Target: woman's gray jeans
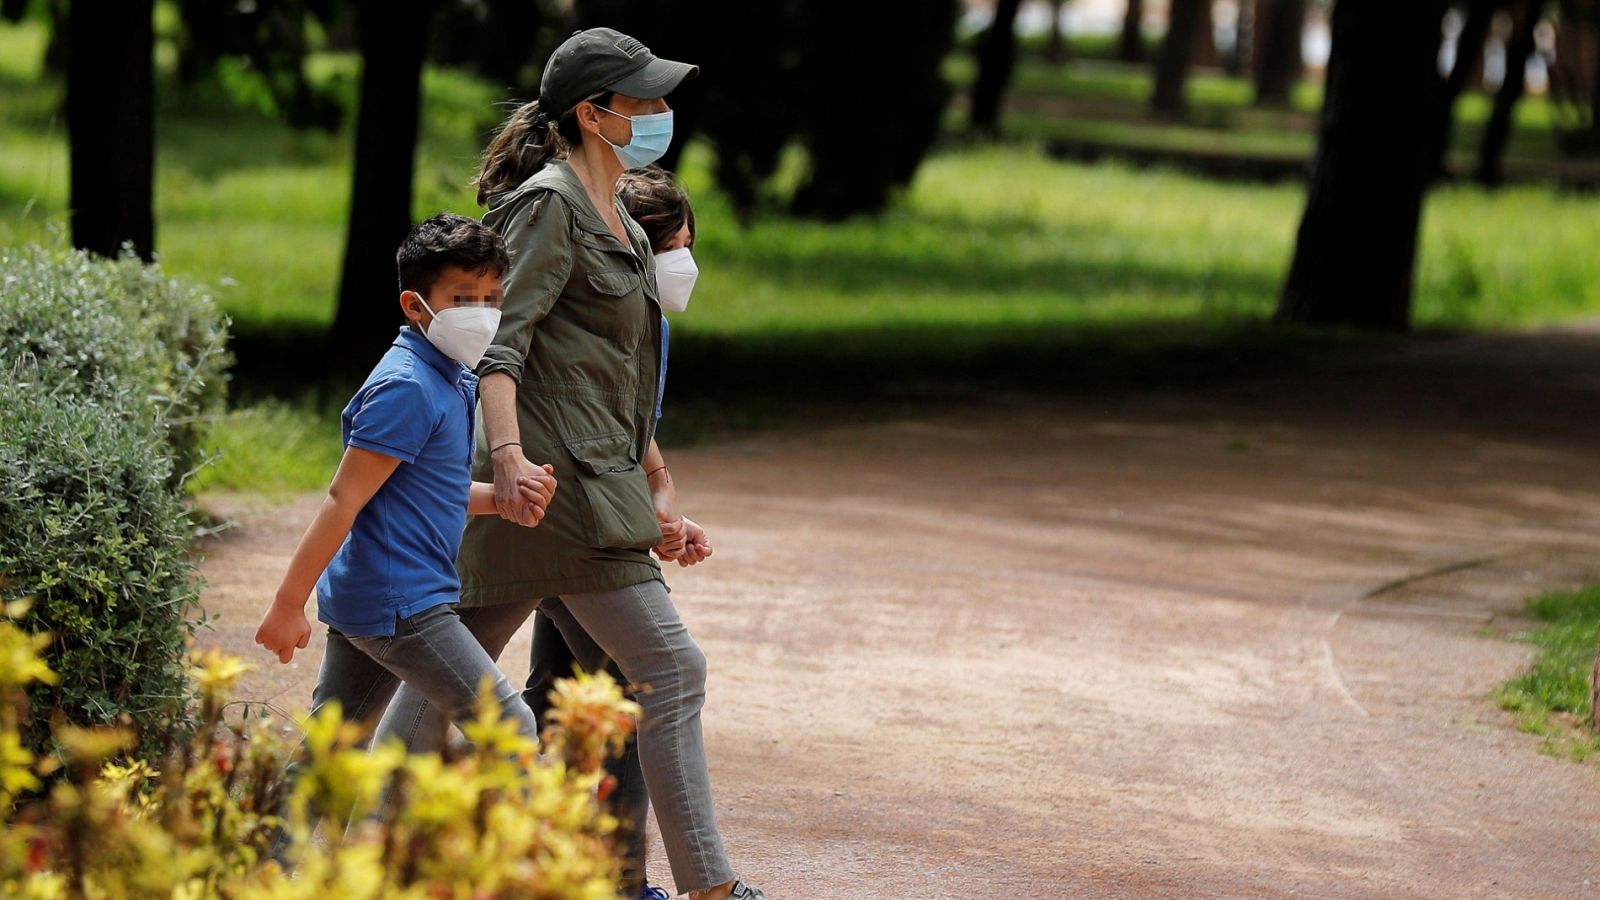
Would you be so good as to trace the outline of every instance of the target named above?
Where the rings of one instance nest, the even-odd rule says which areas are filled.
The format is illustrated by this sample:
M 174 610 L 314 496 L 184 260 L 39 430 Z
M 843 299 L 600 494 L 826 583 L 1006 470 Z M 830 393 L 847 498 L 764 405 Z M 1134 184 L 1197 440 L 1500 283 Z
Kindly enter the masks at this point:
M 461 610 L 464 621 L 494 657 L 535 607 L 552 619 L 577 655 L 593 645 L 615 662 L 644 710 L 637 737 L 639 762 L 650 800 L 654 802 L 666 851 L 679 894 L 704 889 L 734 880 L 715 820 L 700 717 L 705 698 L 706 658 L 677 614 L 663 583 L 654 580 L 611 591 L 569 595 L 540 601 Z M 429 710 L 425 697 L 403 686 L 386 712 L 377 737 L 397 735 L 411 747 L 424 749 L 442 745 L 449 723 Z

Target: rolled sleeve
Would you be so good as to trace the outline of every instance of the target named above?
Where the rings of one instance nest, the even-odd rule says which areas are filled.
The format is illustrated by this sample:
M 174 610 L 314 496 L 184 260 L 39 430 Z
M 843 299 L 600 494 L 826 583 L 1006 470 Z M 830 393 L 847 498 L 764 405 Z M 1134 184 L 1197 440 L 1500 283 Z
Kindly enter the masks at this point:
M 502 234 L 511 257 L 511 266 L 503 280 L 504 303 L 501 321 L 495 338 L 475 371 L 480 378 L 497 373 L 507 374 L 519 383 L 534 328 L 550 311 L 566 286 L 573 266 L 573 251 L 569 211 L 560 197 L 550 191 L 513 201 L 513 208 L 501 219 Z
M 414 462 L 428 440 L 434 428 L 436 418 L 431 402 L 422 387 L 415 380 L 396 378 L 376 382 L 367 386 L 351 418 L 347 444 L 399 459 L 407 463 Z

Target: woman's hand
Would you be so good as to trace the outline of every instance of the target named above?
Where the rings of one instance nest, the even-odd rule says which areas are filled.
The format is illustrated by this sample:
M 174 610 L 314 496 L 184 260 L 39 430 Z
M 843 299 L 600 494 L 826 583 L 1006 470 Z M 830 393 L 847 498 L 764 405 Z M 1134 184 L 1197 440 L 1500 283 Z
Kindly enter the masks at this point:
M 664 561 L 677 561 L 684 551 L 687 539 L 687 520 L 681 517 L 673 521 L 661 523 L 662 542 L 653 549 L 658 558 Z
M 517 444 L 501 448 L 492 455 L 494 478 L 494 501 L 497 511 L 504 519 L 529 527 L 537 525 L 552 499 L 557 485 L 552 465 L 537 466 L 527 460 Z M 534 503 L 531 498 L 535 495 L 542 497 L 542 503 Z
M 713 553 L 713 549 L 704 529 L 692 520 L 685 517 L 682 520 L 685 526 L 685 542 L 683 550 L 677 561 L 682 568 L 695 565 L 709 558 Z

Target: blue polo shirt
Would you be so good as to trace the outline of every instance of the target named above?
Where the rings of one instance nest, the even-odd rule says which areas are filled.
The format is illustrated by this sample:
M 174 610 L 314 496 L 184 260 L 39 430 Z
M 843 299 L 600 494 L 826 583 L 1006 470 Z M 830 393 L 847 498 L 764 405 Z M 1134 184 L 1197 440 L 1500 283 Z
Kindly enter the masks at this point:
M 459 600 L 460 585 L 455 562 L 467 518 L 477 380 L 465 367 L 446 356 L 417 331 L 405 327 L 342 412 L 342 443 L 399 459 L 400 465 L 358 514 L 351 531 L 317 583 L 318 620 L 349 636 L 394 635 L 396 619 Z

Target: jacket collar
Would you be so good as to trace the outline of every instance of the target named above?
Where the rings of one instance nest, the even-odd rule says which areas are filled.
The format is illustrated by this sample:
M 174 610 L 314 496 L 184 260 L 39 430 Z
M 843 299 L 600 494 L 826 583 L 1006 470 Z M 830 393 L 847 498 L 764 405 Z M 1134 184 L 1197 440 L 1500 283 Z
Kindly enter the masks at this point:
M 430 342 L 421 332 L 407 325 L 401 327 L 400 332 L 392 345 L 409 350 L 437 371 L 452 385 L 460 383 L 462 376 L 469 374 L 465 366 L 447 356 Z
M 594 206 L 582 182 L 567 160 L 561 159 L 549 163 L 506 196 L 507 201 L 525 192 L 535 190 L 550 190 L 561 196 L 572 211 L 574 224 L 586 232 L 615 240 L 615 236 Z M 638 253 L 644 242 L 620 200 L 614 200 L 618 212 L 632 239 L 627 249 Z

